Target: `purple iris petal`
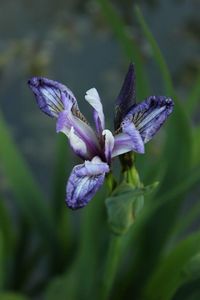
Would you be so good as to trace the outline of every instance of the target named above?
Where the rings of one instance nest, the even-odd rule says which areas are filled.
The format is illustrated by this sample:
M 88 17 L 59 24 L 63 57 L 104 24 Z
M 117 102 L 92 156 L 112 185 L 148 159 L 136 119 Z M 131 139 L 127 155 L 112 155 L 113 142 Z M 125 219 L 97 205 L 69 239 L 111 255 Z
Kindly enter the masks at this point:
M 139 132 L 145 144 L 146 143 L 156 134 L 156 133 L 160 128 L 167 118 L 171 113 L 173 110 L 174 103 L 173 103 L 172 99 L 168 98 L 164 96 L 151 96 L 141 103 L 137 105 L 132 107 L 128 113 L 125 118 L 131 120 L 134 124 L 136 128 Z
M 132 151 L 132 143 L 131 138 L 128 134 L 122 133 L 120 133 L 115 136 L 115 140 L 114 147 L 112 153 L 112 158 L 125 153 Z
M 66 100 L 71 102 L 76 105 L 76 99 L 70 89 L 69 89 L 64 85 L 56 81 L 51 80 L 43 77 L 32 77 L 28 82 L 29 86 L 35 95 L 39 108 L 45 113 L 51 117 L 58 117 L 59 112 L 61 112 L 64 108 L 64 99 L 66 102 Z
M 127 119 L 123 121 L 121 125 L 122 129 L 122 132 L 129 135 L 131 139 L 132 149 L 134 151 L 140 153 L 144 153 L 144 144 L 141 136 L 139 132 L 136 128 L 134 124 L 127 118 Z
M 109 172 L 109 166 L 105 163 L 101 161 L 98 157 L 94 157 L 91 161 L 85 161 L 85 163 L 74 167 L 69 178 L 67 186 L 67 194 L 66 203 L 69 208 L 74 209 L 78 209 L 84 207 L 90 201 L 97 191 L 102 185 L 105 177 L 105 173 Z
M 124 154 L 128 152 L 133 151 L 143 154 L 144 152 L 144 144 L 142 139 L 137 129 L 135 129 L 134 125 L 131 123 L 126 124 L 123 127 L 123 132 L 118 134 L 115 136 L 115 140 L 114 147 L 112 153 L 112 157 L 115 157 L 119 155 Z
M 125 78 L 121 89 L 117 99 L 116 101 L 115 112 L 115 119 L 114 121 L 115 129 L 116 131 L 119 127 L 122 120 L 130 108 L 135 102 L 135 74 L 134 65 L 132 64 L 130 64 L 128 71 Z

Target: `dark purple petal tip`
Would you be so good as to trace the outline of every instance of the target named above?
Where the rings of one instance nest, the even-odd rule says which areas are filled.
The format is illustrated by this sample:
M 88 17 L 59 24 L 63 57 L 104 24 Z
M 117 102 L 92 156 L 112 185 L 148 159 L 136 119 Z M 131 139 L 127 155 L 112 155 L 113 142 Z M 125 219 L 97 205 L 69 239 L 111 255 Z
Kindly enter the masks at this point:
M 135 102 L 135 73 L 134 64 L 130 63 L 129 68 L 124 80 L 122 87 L 116 101 L 115 112 L 115 117 L 114 124 L 116 130 L 119 126 L 122 120 L 130 108 Z
M 64 108 L 64 98 L 74 103 L 77 101 L 76 100 L 72 92 L 64 85 L 56 81 L 52 80 L 42 77 L 34 77 L 27 81 L 30 88 L 34 94 L 36 98 L 37 103 L 40 109 L 45 113 L 51 117 L 58 117 L 58 115 Z

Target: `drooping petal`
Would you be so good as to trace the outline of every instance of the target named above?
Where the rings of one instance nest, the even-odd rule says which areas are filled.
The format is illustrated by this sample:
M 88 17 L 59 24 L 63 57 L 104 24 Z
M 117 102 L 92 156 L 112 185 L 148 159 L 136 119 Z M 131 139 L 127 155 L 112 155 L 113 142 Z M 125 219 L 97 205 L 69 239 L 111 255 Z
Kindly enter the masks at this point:
M 151 96 L 146 99 L 146 100 L 139 104 L 133 107 L 128 113 L 125 118 L 125 120 L 129 120 L 134 124 L 136 128 L 139 132 L 145 144 L 146 143 L 152 139 L 152 138 L 160 128 L 170 114 L 172 113 L 174 104 L 172 100 L 173 99 L 168 98 L 164 96 Z
M 56 127 L 57 132 L 62 132 L 67 135 L 68 138 L 70 133 L 72 127 L 73 127 L 74 133 L 77 137 L 83 141 L 87 148 L 88 156 L 90 158 L 98 154 L 100 150 L 100 148 L 99 143 L 94 131 L 93 130 L 89 125 L 77 117 L 72 113 L 72 108 L 73 104 L 70 105 L 69 102 L 67 107 L 66 105 L 66 109 L 59 114 Z
M 105 173 L 109 173 L 109 166 L 105 163 L 101 161 L 97 156 L 90 161 L 85 161 L 85 163 L 74 167 L 69 178 L 67 186 L 67 192 L 66 203 L 69 208 L 74 209 L 78 209 L 84 207 L 90 201 L 97 191 L 102 185 L 105 177 Z
M 115 111 L 115 115 L 114 124 L 115 130 L 119 127 L 122 120 L 132 105 L 135 104 L 135 93 L 136 95 L 135 88 L 135 74 L 134 65 L 132 64 L 130 64 L 128 71 L 126 75 L 121 89 L 116 101 Z
M 133 151 L 140 153 L 144 153 L 144 144 L 141 136 L 139 132 L 136 128 L 134 124 L 128 120 L 124 120 L 121 125 L 122 129 L 122 132 L 129 135 L 130 137 L 131 138 Z
M 81 139 L 75 134 L 74 129 L 72 126 L 68 136 L 70 144 L 72 148 L 77 155 L 83 159 L 89 159 L 88 152 L 86 145 L 82 139 Z
M 32 77 L 28 82 L 29 87 L 30 87 L 34 94 L 36 98 L 37 103 L 40 109 L 45 113 L 51 117 L 58 117 L 58 115 L 64 108 L 64 102 L 68 101 L 76 106 L 77 104 L 75 96 L 73 94 L 70 89 L 69 89 L 64 85 L 56 81 L 52 80 L 42 77 Z
M 144 143 L 141 136 L 139 132 L 135 127 L 133 123 L 128 121 L 127 122 L 123 121 L 121 125 L 122 127 L 122 132 L 116 135 L 115 136 L 115 142 L 114 147 L 112 153 L 112 157 L 114 157 L 128 152 L 131 151 L 137 152 L 143 154 L 145 150 L 144 147 Z
M 105 121 L 102 104 L 98 93 L 96 89 L 94 88 L 92 88 L 86 92 L 85 98 L 88 103 L 94 108 L 94 119 L 97 131 L 97 133 L 101 136 L 103 129 L 104 131 L 105 125 Z
M 105 145 L 105 150 L 104 148 L 105 155 L 107 162 L 109 162 L 110 163 L 112 155 L 112 153 L 114 146 L 114 137 L 111 131 L 109 130 L 104 130 L 102 133 L 104 137 L 105 141 L 104 143 Z
M 132 146 L 131 139 L 129 135 L 124 133 L 120 133 L 115 136 L 115 142 L 114 147 L 112 153 L 112 158 L 117 156 L 128 152 L 133 151 Z

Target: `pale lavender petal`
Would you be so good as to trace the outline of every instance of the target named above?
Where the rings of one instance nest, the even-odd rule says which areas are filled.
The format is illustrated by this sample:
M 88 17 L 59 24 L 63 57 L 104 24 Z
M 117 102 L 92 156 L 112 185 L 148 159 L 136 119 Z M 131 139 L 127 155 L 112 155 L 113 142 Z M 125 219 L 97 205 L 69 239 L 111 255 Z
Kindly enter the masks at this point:
M 104 131 L 105 125 L 105 121 L 102 104 L 98 93 L 96 89 L 94 88 L 92 88 L 86 92 L 85 98 L 94 109 L 94 119 L 97 131 L 97 133 L 101 136 L 103 129 Z
M 72 126 L 68 136 L 70 144 L 73 150 L 77 155 L 83 159 L 88 159 L 89 157 L 87 147 L 84 141 L 77 136 L 74 131 L 74 129 Z
M 109 130 L 104 130 L 102 133 L 104 137 L 104 144 L 105 146 L 104 151 L 107 162 L 110 163 L 111 161 L 112 153 L 114 146 L 114 137 L 111 131 Z
M 128 71 L 125 78 L 121 89 L 116 101 L 115 112 L 115 118 L 114 123 L 115 129 L 116 131 L 119 127 L 121 122 L 126 114 L 130 108 L 135 102 L 135 74 L 134 65 L 132 64 L 130 64 Z
M 128 119 L 125 119 L 121 124 L 122 132 L 129 135 L 131 139 L 132 143 L 132 147 L 133 151 L 140 153 L 144 153 L 144 145 L 143 141 L 139 132 L 136 128 L 134 124 Z
M 94 157 L 94 156 L 99 154 L 100 153 L 100 149 L 99 142 L 94 131 L 93 130 L 89 125 L 74 115 L 71 110 L 72 106 L 72 104 L 71 103 L 71 109 L 69 104 L 67 108 L 67 109 L 61 112 L 58 117 L 56 129 L 57 129 L 57 132 L 62 132 L 68 136 L 69 138 L 69 134 L 72 127 L 73 127 L 74 133 L 77 136 L 84 142 L 87 148 L 89 158 Z
M 69 178 L 66 191 L 67 191 L 66 203 L 69 208 L 74 209 L 78 209 L 83 207 L 88 204 L 88 203 L 96 193 L 98 189 L 102 186 L 105 177 L 105 173 L 109 172 L 109 166 L 105 163 L 103 163 L 100 159 L 96 157 L 91 161 L 87 161 L 83 164 L 75 166 L 73 169 Z
M 115 142 L 114 147 L 112 153 L 112 157 L 113 157 L 132 151 L 137 152 L 143 154 L 145 150 L 143 141 L 138 131 L 132 123 L 128 122 L 127 123 L 127 124 L 122 123 L 123 132 L 116 135 L 115 136 Z
M 115 140 L 114 147 L 112 153 L 112 158 L 125 153 L 129 152 L 133 150 L 132 147 L 132 143 L 131 138 L 128 134 L 122 133 L 120 133 L 115 136 Z
M 146 143 L 152 139 L 153 135 L 154 136 L 171 113 L 172 113 L 174 105 L 173 100 L 164 96 L 151 96 L 141 103 L 137 105 L 132 107 L 128 113 L 125 118 L 127 121 L 127 119 L 131 121 L 139 132 L 145 144 Z
M 37 103 L 39 107 L 43 112 L 52 117 L 58 117 L 58 115 L 63 109 L 64 111 L 64 102 L 68 102 L 72 103 L 76 106 L 77 104 L 75 96 L 73 94 L 70 89 L 69 89 L 64 85 L 56 81 L 52 80 L 42 77 L 32 77 L 28 82 L 29 87 L 30 87 L 34 94 L 36 98 Z

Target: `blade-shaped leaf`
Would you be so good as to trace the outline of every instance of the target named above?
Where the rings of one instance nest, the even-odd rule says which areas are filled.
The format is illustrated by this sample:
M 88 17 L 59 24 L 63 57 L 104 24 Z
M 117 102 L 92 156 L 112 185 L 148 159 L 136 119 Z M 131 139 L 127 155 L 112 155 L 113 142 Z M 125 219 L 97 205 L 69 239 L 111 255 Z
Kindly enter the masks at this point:
M 22 211 L 27 222 L 31 223 L 38 232 L 43 242 L 52 245 L 51 243 L 56 241 L 55 229 L 53 215 L 49 205 L 47 203 L 44 196 L 41 192 L 30 171 L 28 167 L 12 138 L 1 113 L 0 115 L 0 135 L 2 141 L 0 149 L 0 160 L 3 167 L 10 183 L 13 191 L 16 196 L 17 202 L 18 200 L 18 205 Z
M 177 289 L 184 280 L 184 276 L 183 276 L 182 272 L 184 268 L 191 258 L 199 252 L 200 246 L 200 234 L 198 233 L 192 235 L 186 239 L 180 242 L 174 250 L 172 250 L 170 254 L 164 259 L 160 263 L 158 267 L 155 271 L 145 290 L 143 299 L 154 300 L 159 300 L 161 299 L 166 300 L 170 300 Z
M 11 292 L 3 292 L 5 293 L 0 293 L 0 299 L 5 300 L 27 300 L 30 299 L 25 296 L 17 293 Z
M 198 109 L 200 98 L 200 73 L 197 77 L 196 82 L 195 82 L 191 92 L 188 96 L 187 99 L 185 106 L 189 116 L 192 116 L 196 109 Z

